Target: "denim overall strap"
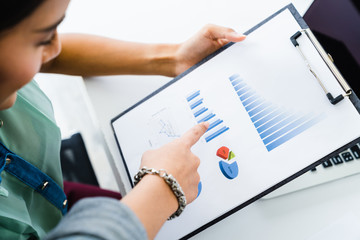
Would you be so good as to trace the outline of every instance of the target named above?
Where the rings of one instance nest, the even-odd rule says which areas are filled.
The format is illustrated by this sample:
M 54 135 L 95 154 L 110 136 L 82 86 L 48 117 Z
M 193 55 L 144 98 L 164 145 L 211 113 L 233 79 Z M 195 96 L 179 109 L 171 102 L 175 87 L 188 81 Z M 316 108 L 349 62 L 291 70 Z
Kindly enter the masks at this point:
M 0 172 L 4 170 L 11 174 L 33 189 L 39 193 L 61 211 L 64 216 L 67 211 L 67 201 L 66 196 L 64 192 L 60 186 L 47 175 L 34 166 L 30 163 L 15 154 L 8 149 L 0 142 Z M 0 175 L 0 184 L 2 179 Z

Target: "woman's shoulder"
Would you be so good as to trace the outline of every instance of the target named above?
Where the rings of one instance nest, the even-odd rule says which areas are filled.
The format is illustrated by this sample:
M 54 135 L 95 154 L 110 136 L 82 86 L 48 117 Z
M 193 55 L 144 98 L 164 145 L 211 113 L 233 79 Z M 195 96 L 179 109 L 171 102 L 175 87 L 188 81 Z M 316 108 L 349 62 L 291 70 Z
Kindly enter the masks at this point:
M 49 118 L 54 121 L 53 117 L 54 113 L 52 105 L 50 100 L 46 95 L 41 89 L 37 82 L 33 80 L 30 82 L 21 89 L 18 92 L 18 98 L 16 104 L 19 102 L 25 102 L 26 104 L 21 106 L 31 105 L 29 106 L 31 106 L 45 115 Z
M 0 130 L 0 141 L 11 150 L 40 169 L 47 169 L 47 172 L 57 176 L 57 174 L 53 173 L 54 168 L 56 173 L 58 172 L 58 167 L 48 167 L 48 165 L 59 159 L 60 144 L 61 138 L 60 130 L 56 124 L 52 106 L 50 101 L 41 90 L 35 81 L 31 81 L 31 82 L 18 91 L 16 102 L 11 108 L 1 111 L 0 112 L 0 118 L 3 122 L 3 125 Z M 57 162 L 55 166 L 60 165 Z

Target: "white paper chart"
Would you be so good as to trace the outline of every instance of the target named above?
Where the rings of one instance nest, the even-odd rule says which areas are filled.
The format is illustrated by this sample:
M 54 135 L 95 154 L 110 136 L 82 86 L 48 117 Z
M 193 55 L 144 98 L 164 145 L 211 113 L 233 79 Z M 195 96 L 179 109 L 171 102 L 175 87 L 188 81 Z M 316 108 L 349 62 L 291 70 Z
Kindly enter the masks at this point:
M 180 217 L 166 223 L 158 234 L 157 239 L 177 239 L 185 236 L 285 179 L 360 136 L 360 117 L 350 100 L 346 98 L 335 106 L 330 103 L 314 77 L 308 70 L 299 54 L 288 38 L 301 28 L 287 8 L 249 35 L 245 41 L 233 45 L 187 74 L 180 79 L 119 117 L 113 123 L 114 131 L 129 172 L 132 177 L 138 170 L 142 153 L 149 149 L 156 148 L 180 136 L 191 127 L 200 122 L 210 121 L 209 129 L 192 150 L 202 160 L 198 171 L 202 182 L 199 186 L 200 193 L 197 199 L 187 207 Z M 328 89 L 336 95 L 344 92 L 309 40 L 304 37 L 298 39 L 320 78 L 324 80 Z

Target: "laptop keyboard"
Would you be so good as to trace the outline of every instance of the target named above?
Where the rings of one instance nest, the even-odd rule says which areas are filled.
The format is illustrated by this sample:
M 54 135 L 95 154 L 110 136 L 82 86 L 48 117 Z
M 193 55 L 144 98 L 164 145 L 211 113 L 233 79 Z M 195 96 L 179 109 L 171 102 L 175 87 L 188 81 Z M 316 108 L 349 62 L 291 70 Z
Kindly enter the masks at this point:
M 358 145 L 354 145 L 354 146 L 350 148 L 346 151 L 341 153 L 342 154 L 337 155 L 322 163 L 322 165 L 324 168 L 328 168 L 351 161 L 352 161 L 355 159 L 359 159 L 360 157 L 360 149 Z M 317 169 L 315 168 L 310 171 L 316 171 Z
M 356 142 L 356 144 L 344 151 L 337 155 L 330 158 L 315 168 L 306 173 L 274 191 L 267 195 L 262 198 L 264 199 L 268 199 L 280 196 L 286 194 L 304 189 L 336 180 L 359 173 L 360 173 L 360 144 Z

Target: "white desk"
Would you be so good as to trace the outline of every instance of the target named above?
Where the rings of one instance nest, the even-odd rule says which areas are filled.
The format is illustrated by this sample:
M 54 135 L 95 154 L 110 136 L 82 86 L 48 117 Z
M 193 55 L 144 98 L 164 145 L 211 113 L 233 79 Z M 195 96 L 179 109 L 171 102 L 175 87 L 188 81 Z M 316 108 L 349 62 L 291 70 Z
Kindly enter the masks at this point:
M 240 32 L 245 31 L 288 3 L 284 0 L 263 1 L 259 0 L 246 1 L 242 0 L 226 0 L 221 2 L 212 0 L 183 1 L 155 0 L 151 1 L 147 0 L 129 1 L 105 0 L 101 1 L 91 0 L 74 0 L 70 5 L 66 19 L 59 32 L 80 32 L 98 34 L 124 40 L 144 42 L 179 42 L 185 40 L 201 28 L 206 22 L 231 27 Z M 352 212 L 360 218 L 360 210 L 357 205 L 360 199 L 360 190 L 355 190 L 360 183 L 360 174 L 328 184 L 269 200 L 260 200 L 202 232 L 194 238 L 201 239 L 306 239 L 348 213 Z M 115 173 L 115 179 L 119 180 L 121 175 L 124 179 L 124 188 L 120 185 L 120 191 L 129 190 L 130 186 L 127 182 L 127 176 L 122 163 L 110 125 L 111 119 L 171 79 L 157 76 L 111 76 L 109 77 L 99 77 L 86 79 L 85 83 L 88 94 L 105 139 L 108 148 L 111 153 L 110 158 L 111 165 L 116 167 L 119 173 Z M 312 1 L 298 0 L 293 3 L 302 15 Z

